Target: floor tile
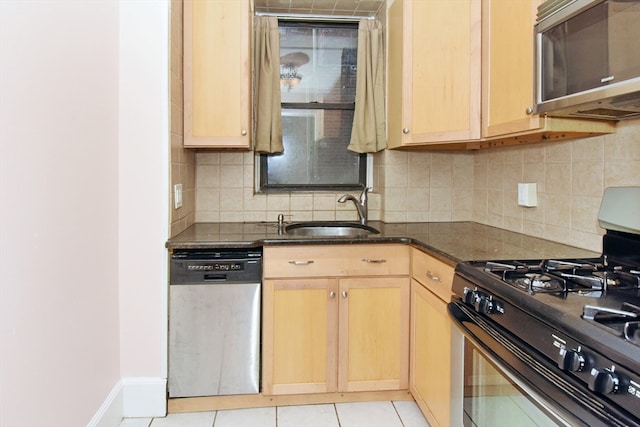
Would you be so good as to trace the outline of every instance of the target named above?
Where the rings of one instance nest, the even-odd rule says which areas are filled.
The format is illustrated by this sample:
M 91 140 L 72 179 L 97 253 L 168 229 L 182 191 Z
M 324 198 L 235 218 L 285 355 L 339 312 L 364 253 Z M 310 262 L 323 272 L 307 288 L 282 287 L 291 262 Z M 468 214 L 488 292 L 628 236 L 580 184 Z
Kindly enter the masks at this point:
M 333 404 L 286 406 L 277 408 L 277 427 L 339 427 L 336 410 Z
M 336 408 L 341 427 L 402 427 L 402 424 L 392 403 L 388 401 L 384 402 L 372 402 L 342 403 L 336 404 Z
M 152 418 L 126 418 L 122 420 L 122 421 L 119 425 L 119 427 L 149 427 L 152 421 Z
M 151 424 L 151 427 L 212 427 L 214 423 L 214 419 L 216 415 L 216 411 L 211 411 L 209 412 L 200 412 L 184 413 L 170 414 L 162 418 L 154 418 Z
M 403 427 L 429 427 L 429 425 L 425 419 L 417 404 L 413 401 L 394 401 L 393 404 L 402 421 Z
M 238 409 L 230 410 L 224 410 L 218 411 L 215 421 L 214 426 L 215 427 L 276 427 L 276 407 L 267 407 L 263 408 Z

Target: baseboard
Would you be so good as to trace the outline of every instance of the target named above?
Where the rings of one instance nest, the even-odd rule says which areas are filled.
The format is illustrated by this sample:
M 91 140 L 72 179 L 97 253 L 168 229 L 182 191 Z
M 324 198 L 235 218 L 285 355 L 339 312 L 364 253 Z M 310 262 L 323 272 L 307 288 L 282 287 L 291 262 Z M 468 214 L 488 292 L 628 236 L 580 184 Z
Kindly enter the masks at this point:
M 122 381 L 118 381 L 96 413 L 86 427 L 118 427 L 123 417 L 123 392 Z
M 167 412 L 167 382 L 166 378 L 150 377 L 134 377 L 121 379 L 123 392 L 123 417 L 164 417 Z
M 144 418 L 165 417 L 167 410 L 166 379 L 153 377 L 122 378 L 114 387 L 86 427 L 118 427 L 124 417 L 140 417 Z

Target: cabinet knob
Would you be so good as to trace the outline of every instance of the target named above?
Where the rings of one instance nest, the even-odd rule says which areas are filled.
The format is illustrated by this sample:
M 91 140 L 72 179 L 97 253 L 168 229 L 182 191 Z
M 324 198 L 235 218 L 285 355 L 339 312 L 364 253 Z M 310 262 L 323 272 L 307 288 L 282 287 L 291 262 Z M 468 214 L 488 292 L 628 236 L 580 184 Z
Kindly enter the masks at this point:
M 530 107 L 527 107 L 525 111 L 527 115 L 529 115 L 533 114 L 534 110 L 533 107 L 529 106 Z
M 342 298 L 347 298 L 348 294 L 347 291 L 342 291 L 341 296 L 342 294 Z
M 336 295 L 334 291 L 330 291 L 329 296 L 329 298 L 335 298 Z
M 410 132 L 409 128 L 403 128 L 402 130 L 403 134 L 408 134 Z
M 246 136 L 248 133 L 249 132 L 245 129 L 244 128 L 241 132 L 242 137 L 243 136 Z

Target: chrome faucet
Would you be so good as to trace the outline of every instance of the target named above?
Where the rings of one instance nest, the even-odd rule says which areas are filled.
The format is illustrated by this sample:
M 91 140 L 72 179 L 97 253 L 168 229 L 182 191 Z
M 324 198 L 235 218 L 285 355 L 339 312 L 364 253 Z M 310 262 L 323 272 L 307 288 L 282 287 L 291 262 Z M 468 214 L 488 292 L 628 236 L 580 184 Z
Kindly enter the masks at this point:
M 366 225 L 368 217 L 367 197 L 367 193 L 372 189 L 366 186 L 361 193 L 358 200 L 353 195 L 347 194 L 343 195 L 338 199 L 338 203 L 344 203 L 348 200 L 352 201 L 356 207 L 360 223 L 363 225 Z

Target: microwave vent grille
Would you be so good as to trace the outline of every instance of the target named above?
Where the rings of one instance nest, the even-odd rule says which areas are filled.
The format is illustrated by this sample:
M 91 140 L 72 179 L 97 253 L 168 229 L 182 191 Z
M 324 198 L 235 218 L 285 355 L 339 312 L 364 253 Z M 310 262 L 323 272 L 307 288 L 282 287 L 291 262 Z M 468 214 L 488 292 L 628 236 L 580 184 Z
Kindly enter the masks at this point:
M 599 118 L 621 119 L 625 119 L 640 116 L 639 112 L 628 111 L 611 109 L 607 108 L 594 108 L 596 109 L 584 110 L 580 110 L 573 114 L 579 116 Z

